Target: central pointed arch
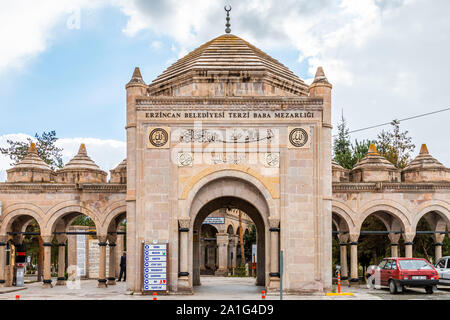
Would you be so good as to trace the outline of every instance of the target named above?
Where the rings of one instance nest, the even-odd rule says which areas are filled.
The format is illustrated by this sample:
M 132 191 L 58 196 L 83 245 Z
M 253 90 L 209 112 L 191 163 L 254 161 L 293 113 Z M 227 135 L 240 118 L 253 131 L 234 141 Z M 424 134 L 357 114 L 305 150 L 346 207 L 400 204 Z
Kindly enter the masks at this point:
M 270 194 L 258 180 L 251 176 L 241 173 L 237 177 L 235 172 L 231 172 L 222 171 L 206 177 L 198 182 L 191 190 L 187 198 L 188 204 L 187 208 L 190 219 L 189 250 L 191 258 L 189 260 L 189 273 L 193 275 L 191 278 L 191 285 L 196 285 L 200 284 L 199 267 L 195 258 L 198 257 L 199 252 L 198 240 L 194 243 L 194 232 L 198 230 L 203 220 L 210 213 L 231 203 L 233 207 L 241 209 L 244 212 L 252 219 L 256 226 L 258 247 L 257 278 L 256 285 L 263 285 L 268 283 L 269 275 L 269 253 L 269 217 L 278 217 L 274 208 L 278 207 L 270 196 Z

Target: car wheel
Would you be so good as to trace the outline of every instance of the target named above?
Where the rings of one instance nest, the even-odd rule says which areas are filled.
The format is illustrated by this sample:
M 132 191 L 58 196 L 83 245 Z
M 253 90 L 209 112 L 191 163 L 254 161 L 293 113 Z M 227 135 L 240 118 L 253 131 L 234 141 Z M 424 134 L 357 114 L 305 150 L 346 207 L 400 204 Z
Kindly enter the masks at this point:
M 427 286 L 425 289 L 427 294 L 433 294 L 435 290 L 434 286 Z
M 389 289 L 391 294 L 397 294 L 398 290 L 397 292 L 397 287 L 394 281 L 392 280 L 390 280 L 389 283 Z

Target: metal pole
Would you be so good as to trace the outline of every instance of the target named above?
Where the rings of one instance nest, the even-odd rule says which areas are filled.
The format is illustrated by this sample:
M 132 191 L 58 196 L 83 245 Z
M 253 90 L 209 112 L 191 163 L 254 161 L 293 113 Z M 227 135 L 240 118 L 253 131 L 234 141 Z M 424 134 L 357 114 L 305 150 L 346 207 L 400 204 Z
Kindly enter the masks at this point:
M 284 265 L 283 254 L 283 250 L 280 250 L 280 300 L 283 300 L 283 273 Z

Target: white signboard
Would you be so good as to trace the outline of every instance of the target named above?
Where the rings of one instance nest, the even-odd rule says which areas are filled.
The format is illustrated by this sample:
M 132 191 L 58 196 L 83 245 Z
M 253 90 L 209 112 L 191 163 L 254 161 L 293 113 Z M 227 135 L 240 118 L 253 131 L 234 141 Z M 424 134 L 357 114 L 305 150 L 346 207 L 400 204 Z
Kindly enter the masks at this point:
M 203 224 L 224 224 L 225 222 L 225 218 L 223 217 L 207 217 L 203 222 Z
M 143 275 L 144 279 L 143 290 L 146 291 L 167 291 L 167 244 L 144 244 L 144 264 Z
M 257 246 L 258 245 L 254 244 L 252 246 L 252 263 L 255 262 L 256 264 L 257 260 Z
M 76 237 L 77 247 L 76 245 L 77 267 L 77 275 L 80 277 L 86 276 L 86 235 L 81 234 L 77 234 Z M 76 230 L 79 232 L 84 232 L 84 230 Z

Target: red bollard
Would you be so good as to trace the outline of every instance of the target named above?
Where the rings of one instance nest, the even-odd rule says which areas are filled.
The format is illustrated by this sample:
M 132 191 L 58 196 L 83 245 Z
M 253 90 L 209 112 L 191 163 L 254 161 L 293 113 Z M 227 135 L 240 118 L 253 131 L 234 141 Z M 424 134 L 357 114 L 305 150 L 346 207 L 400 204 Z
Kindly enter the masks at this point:
M 341 294 L 341 280 L 340 273 L 339 271 L 337 276 L 338 288 L 338 293 Z
M 263 290 L 261 291 L 262 297 L 262 299 L 265 299 L 266 298 L 266 294 L 265 290 Z
M 155 291 L 153 294 L 153 300 L 157 300 L 157 294 Z

